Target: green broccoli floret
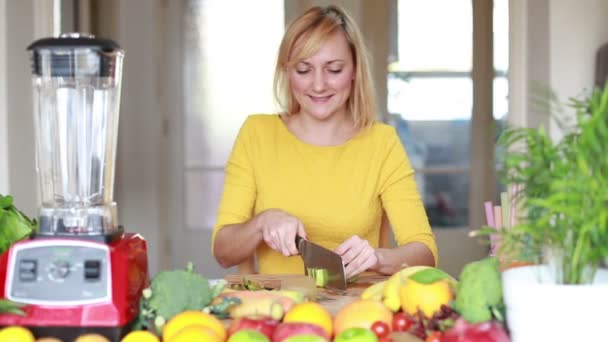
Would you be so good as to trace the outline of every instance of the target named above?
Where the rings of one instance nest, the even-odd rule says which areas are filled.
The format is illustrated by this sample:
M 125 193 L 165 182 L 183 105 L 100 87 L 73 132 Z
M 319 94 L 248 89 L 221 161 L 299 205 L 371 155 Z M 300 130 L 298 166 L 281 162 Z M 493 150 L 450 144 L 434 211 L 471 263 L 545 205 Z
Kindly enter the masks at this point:
M 177 314 L 187 310 L 201 310 L 211 303 L 213 298 L 211 289 L 208 280 L 194 271 L 192 263 L 189 263 L 186 270 L 175 270 L 159 272 L 151 281 L 151 285 L 149 290 L 144 290 L 143 297 L 148 314 L 151 314 L 155 320 L 160 317 L 167 321 Z
M 488 321 L 494 317 L 502 321 L 502 316 L 501 312 L 503 309 L 501 277 L 498 260 L 492 256 L 478 261 L 467 264 L 462 270 L 457 288 L 455 301 L 453 307 L 464 319 L 471 323 L 476 323 Z

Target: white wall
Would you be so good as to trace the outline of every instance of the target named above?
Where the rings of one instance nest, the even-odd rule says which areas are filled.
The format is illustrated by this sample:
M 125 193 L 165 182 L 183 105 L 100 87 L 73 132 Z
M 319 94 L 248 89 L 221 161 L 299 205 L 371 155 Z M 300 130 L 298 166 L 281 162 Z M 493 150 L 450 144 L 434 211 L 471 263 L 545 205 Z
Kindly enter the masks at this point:
M 608 42 L 608 0 L 586 0 L 582 2 L 577 0 L 550 1 L 550 18 L 549 22 L 551 35 L 549 40 L 551 85 L 560 99 L 566 100 L 570 97 L 578 95 L 584 89 L 591 89 L 594 82 L 595 60 L 597 49 L 603 44 Z
M 550 88 L 562 103 L 567 103 L 569 98 L 580 95 L 585 89 L 589 90 L 593 86 L 596 50 L 604 43 L 608 42 L 608 23 L 605 19 L 608 15 L 608 0 L 587 0 L 583 2 L 575 0 L 552 1 L 548 0 L 510 0 L 511 19 L 510 56 L 510 69 L 509 73 L 510 83 L 510 122 L 536 127 L 540 124 L 548 125 L 553 139 L 561 136 L 554 124 L 549 124 L 547 118 L 535 111 L 528 100 L 533 88 L 531 83 L 539 83 Z
M 550 84 L 560 101 L 567 104 L 570 98 L 584 96 L 594 87 L 595 58 L 598 48 L 603 44 L 608 42 L 608 0 L 587 0 L 583 2 L 573 0 L 551 1 L 549 26 L 551 31 L 550 42 Z M 551 136 L 555 139 L 559 139 L 562 135 L 555 122 L 551 124 Z M 570 109 L 569 113 L 574 114 Z
M 4 49 L 0 51 L 3 61 L 0 65 L 5 71 L 2 75 L 4 87 L 4 100 L 0 104 L 5 114 L 0 114 L 0 122 L 7 132 L 0 139 L 0 148 L 3 153 L 2 161 L 8 166 L 8 172 L 4 171 L 0 175 L 4 177 L 0 182 L 14 197 L 16 205 L 29 216 L 37 216 L 37 191 L 35 171 L 34 131 L 31 92 L 30 60 L 25 48 L 38 37 L 52 34 L 52 22 L 46 20 L 42 22 L 35 19 L 44 17 L 52 19 L 52 0 L 8 1 L 2 1 L 3 12 L 0 20 L 5 30 L 3 35 Z
M 0 77 L 0 194 L 5 194 L 9 193 L 9 178 L 8 155 L 8 135 L 7 124 L 8 122 L 6 101 L 7 103 L 6 92 L 7 77 Z M 7 34 L 6 15 L 6 9 L 7 5 L 6 0 L 0 0 L 0 75 L 7 75 L 6 46 Z

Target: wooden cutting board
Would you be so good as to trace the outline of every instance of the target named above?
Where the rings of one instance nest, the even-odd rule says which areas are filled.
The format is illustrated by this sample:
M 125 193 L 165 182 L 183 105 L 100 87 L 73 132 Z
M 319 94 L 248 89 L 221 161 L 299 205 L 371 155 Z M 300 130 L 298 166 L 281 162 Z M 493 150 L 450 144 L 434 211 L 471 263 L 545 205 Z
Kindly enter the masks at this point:
M 317 302 L 324 306 L 333 316 L 344 306 L 360 297 L 361 293 L 369 286 L 380 281 L 386 280 L 387 276 L 371 274 L 360 274 L 356 282 L 349 284 L 345 293 L 341 293 L 323 288 L 317 288 Z M 242 282 L 243 278 L 258 282 L 267 288 L 279 289 L 287 284 L 292 285 L 299 282 L 305 284 L 309 284 L 309 278 L 304 275 L 271 275 L 249 274 L 243 275 L 228 275 L 224 278 L 228 284 L 238 284 Z

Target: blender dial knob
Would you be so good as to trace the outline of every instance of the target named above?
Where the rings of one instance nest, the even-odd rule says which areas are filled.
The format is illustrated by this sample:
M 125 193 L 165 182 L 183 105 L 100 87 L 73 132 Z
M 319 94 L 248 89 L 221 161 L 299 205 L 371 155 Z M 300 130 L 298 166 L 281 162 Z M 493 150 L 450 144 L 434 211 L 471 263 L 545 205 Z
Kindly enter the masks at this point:
M 62 279 L 67 277 L 70 271 L 70 265 L 68 261 L 62 260 L 56 260 L 52 263 L 50 272 L 54 279 Z

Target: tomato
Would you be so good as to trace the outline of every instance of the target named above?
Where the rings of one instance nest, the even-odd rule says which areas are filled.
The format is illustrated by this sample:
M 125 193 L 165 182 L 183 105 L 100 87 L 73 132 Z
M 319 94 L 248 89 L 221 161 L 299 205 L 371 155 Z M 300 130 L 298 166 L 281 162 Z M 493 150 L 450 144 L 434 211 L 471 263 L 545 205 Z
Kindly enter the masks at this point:
M 407 314 L 403 312 L 399 312 L 394 315 L 392 322 L 392 329 L 393 331 L 402 332 L 407 332 L 412 326 L 415 322 L 413 318 Z
M 377 321 L 372 324 L 371 329 L 379 339 L 381 339 L 385 337 L 388 337 L 390 333 L 390 328 L 388 324 L 386 322 L 382 321 Z
M 443 337 L 443 332 L 439 331 L 433 331 L 426 337 L 425 342 L 441 342 Z

